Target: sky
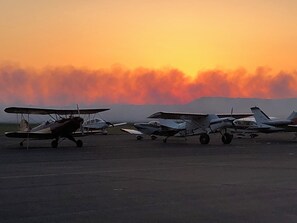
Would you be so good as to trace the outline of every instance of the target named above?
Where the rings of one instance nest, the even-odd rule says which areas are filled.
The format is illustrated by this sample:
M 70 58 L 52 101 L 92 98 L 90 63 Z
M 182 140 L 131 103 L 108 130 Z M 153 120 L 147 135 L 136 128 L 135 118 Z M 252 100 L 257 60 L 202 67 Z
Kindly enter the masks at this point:
M 93 103 L 170 104 L 187 103 L 197 98 L 207 96 L 276 98 L 297 97 L 296 85 L 297 81 L 296 61 L 297 55 L 297 0 L 251 0 L 247 1 L 239 0 L 202 1 L 198 0 L 127 0 L 123 1 L 91 0 L 0 0 L 0 104 L 60 105 L 78 103 L 95 104 Z

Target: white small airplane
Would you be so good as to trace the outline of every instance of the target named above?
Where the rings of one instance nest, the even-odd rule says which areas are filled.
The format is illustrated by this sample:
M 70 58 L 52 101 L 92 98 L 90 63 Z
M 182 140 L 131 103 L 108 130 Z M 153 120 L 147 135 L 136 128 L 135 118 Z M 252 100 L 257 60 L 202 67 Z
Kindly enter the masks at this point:
M 10 107 L 5 109 L 5 112 L 9 113 L 20 114 L 21 116 L 20 127 L 18 131 L 9 132 L 5 132 L 6 137 L 19 138 L 24 139 L 20 142 L 20 146 L 23 146 L 24 141 L 31 139 L 36 139 L 40 140 L 47 139 L 53 139 L 51 146 L 56 149 L 60 141 L 66 138 L 76 143 L 77 147 L 83 147 L 83 142 L 74 138 L 76 136 L 82 136 L 91 134 L 93 133 L 84 132 L 82 126 L 83 120 L 79 115 L 88 114 L 93 114 L 105 111 L 110 109 L 83 109 L 79 110 L 51 109 L 38 108 L 16 107 Z M 49 115 L 51 118 L 51 120 L 42 123 L 34 128 L 30 128 L 29 123 L 29 115 Z M 75 131 L 81 127 L 81 132 L 75 132 Z M 79 116 L 74 116 L 75 114 Z M 27 121 L 25 118 L 26 115 Z
M 249 116 L 252 114 L 232 114 L 224 115 L 208 114 L 186 113 L 159 112 L 157 112 L 148 117 L 149 118 L 159 119 L 160 125 L 155 124 L 155 128 L 156 132 L 153 132 L 153 123 L 137 123 L 134 125 L 138 130 L 138 132 L 127 131 L 127 129 L 123 130 L 132 134 L 140 133 L 144 134 L 155 135 L 161 135 L 167 137 L 162 141 L 166 142 L 167 138 L 171 136 L 183 136 L 183 137 L 196 135 L 200 135 L 200 144 L 208 144 L 210 141 L 209 133 L 221 132 L 222 136 L 222 140 L 224 144 L 230 144 L 234 136 L 227 131 L 227 129 L 235 127 L 233 122 L 236 118 L 240 118 Z M 165 119 L 167 122 L 169 123 L 165 123 Z M 162 124 L 163 121 L 165 124 Z
M 183 135 L 178 135 L 183 131 L 185 131 L 185 122 L 181 122 L 177 120 L 164 120 L 160 119 L 159 121 L 152 121 L 144 123 L 135 123 L 134 126 L 137 130 L 133 129 L 124 129 L 126 128 L 121 129 L 121 130 L 130 134 L 137 135 L 135 139 L 139 140 L 143 139 L 143 134 L 148 135 L 150 136 L 152 140 L 154 140 L 159 136 L 165 136 L 164 140 L 162 141 L 166 142 L 168 137 L 173 136 L 181 136 Z
M 100 118 L 93 118 L 95 119 L 91 119 L 84 122 L 83 125 L 84 130 L 89 131 L 99 131 L 103 134 L 106 135 L 108 133 L 107 130 L 108 128 L 113 127 L 119 126 L 127 124 L 126 122 L 118 123 L 114 123 L 114 124 L 110 122 L 104 120 Z
M 256 122 L 257 126 L 253 128 L 260 132 L 266 133 L 279 132 L 283 131 L 286 132 L 297 132 L 297 112 L 293 111 L 288 117 L 287 119 L 279 119 L 273 118 L 273 119 L 268 116 L 258 107 L 252 107 L 251 110 L 253 112 Z

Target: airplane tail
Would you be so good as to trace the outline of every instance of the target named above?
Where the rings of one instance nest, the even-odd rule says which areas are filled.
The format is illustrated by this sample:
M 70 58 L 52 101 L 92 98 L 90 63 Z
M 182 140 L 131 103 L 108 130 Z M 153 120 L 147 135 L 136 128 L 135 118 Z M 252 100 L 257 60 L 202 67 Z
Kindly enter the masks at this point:
M 287 119 L 288 120 L 290 120 L 293 124 L 297 124 L 297 112 L 293 111 Z
M 262 124 L 270 120 L 270 118 L 258 107 L 252 107 L 251 110 L 254 115 L 256 122 L 258 125 L 261 124 Z

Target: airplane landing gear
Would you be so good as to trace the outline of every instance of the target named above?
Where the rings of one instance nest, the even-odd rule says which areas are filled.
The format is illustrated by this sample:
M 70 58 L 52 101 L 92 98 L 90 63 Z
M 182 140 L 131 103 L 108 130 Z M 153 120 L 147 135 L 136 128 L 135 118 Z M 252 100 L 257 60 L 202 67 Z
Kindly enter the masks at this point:
M 233 135 L 228 133 L 226 133 L 222 135 L 222 142 L 225 144 L 230 144 L 233 138 Z
M 57 148 L 58 146 L 58 140 L 56 139 L 52 141 L 51 144 L 52 148 Z
M 204 133 L 200 135 L 200 143 L 203 144 L 208 144 L 210 142 L 210 138 L 208 134 Z
M 137 136 L 136 137 L 137 140 L 142 140 L 143 138 L 143 137 L 139 135 Z
M 82 147 L 83 145 L 83 144 L 82 140 L 77 140 L 76 143 L 77 147 Z
M 158 138 L 154 135 L 151 135 L 151 140 L 156 140 Z

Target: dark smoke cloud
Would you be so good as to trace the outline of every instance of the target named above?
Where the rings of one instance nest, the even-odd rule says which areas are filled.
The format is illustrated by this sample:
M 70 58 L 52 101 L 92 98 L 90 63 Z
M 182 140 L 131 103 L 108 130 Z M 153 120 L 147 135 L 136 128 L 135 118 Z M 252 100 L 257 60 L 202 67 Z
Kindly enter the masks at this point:
M 206 96 L 235 97 L 275 98 L 292 97 L 297 97 L 297 72 L 295 71 L 288 73 L 284 72 L 274 73 L 270 70 L 266 68 L 258 68 L 254 73 L 250 73 L 243 69 L 229 71 L 219 70 L 211 70 L 199 72 L 195 77 L 190 77 L 176 69 L 160 69 L 160 70 L 144 68 L 139 68 L 132 70 L 119 66 L 113 67 L 109 69 L 91 70 L 72 67 L 52 67 L 39 70 L 24 68 L 14 65 L 0 65 L 0 104 L 7 104 L 53 105 L 60 106 L 72 104 L 94 104 L 98 103 L 113 104 L 117 103 L 140 104 L 180 104 L 189 102 L 197 98 Z

